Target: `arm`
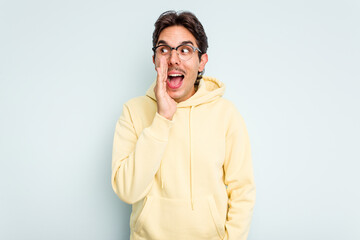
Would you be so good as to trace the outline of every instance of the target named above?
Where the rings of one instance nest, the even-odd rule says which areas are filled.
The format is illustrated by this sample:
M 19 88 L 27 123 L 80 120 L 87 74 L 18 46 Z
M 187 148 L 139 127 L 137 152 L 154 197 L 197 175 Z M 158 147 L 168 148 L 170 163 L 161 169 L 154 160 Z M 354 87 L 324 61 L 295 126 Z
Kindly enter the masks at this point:
M 165 150 L 172 122 L 156 113 L 152 123 L 149 127 L 144 129 L 138 138 L 135 132 L 128 107 L 124 105 L 123 112 L 117 123 L 114 136 L 112 160 L 112 187 L 116 194 L 125 202 L 131 204 L 138 201 L 147 195 L 154 181 L 154 177 L 160 166 L 161 160 Z
M 116 125 L 113 148 L 112 165 L 112 187 L 115 192 L 124 202 L 131 203 L 135 203 L 147 195 L 154 181 L 154 177 L 160 166 L 161 160 L 165 151 L 171 126 L 173 122 L 171 121 L 177 109 L 176 103 L 168 94 L 166 90 L 167 72 L 167 65 L 166 58 L 163 57 L 156 61 L 157 81 L 154 91 L 157 101 L 157 111 L 151 125 L 143 130 L 138 139 L 136 135 L 129 109 L 125 104 L 123 113 Z
M 227 220 L 225 224 L 226 232 L 225 239 L 232 240 L 246 240 L 249 231 L 255 200 L 255 185 L 253 177 L 253 171 L 251 157 L 249 138 L 244 121 L 237 111 L 234 117 L 226 139 L 226 157 L 224 165 L 225 182 L 229 199 L 228 202 L 228 209 Z

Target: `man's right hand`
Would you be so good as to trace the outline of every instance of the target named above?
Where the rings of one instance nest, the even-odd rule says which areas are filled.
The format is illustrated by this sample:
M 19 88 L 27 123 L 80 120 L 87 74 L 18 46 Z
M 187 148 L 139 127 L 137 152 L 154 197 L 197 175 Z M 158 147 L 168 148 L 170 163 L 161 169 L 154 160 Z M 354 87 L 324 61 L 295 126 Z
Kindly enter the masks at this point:
M 162 57 L 156 62 L 157 80 L 154 90 L 157 101 L 157 112 L 162 116 L 170 120 L 172 120 L 173 116 L 175 113 L 177 109 L 177 104 L 175 100 L 171 98 L 167 92 L 167 82 L 166 82 L 168 77 L 167 74 L 167 61 L 165 57 Z

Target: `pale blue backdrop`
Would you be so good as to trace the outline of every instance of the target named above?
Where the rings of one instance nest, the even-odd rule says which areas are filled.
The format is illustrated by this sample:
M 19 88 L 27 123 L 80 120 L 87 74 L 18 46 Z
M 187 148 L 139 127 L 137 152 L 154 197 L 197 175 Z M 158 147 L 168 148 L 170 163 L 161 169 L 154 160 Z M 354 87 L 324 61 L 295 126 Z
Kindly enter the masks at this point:
M 360 28 L 360 3 L 356 0 L 328 1 L 322 0 L 288 1 L 284 0 L 264 1 L 130 1 L 82 0 L 50 1 L 0 0 L 0 238 L 5 240 L 94 239 L 129 239 L 128 223 L 131 208 L 120 201 L 112 191 L 110 181 L 113 131 L 124 102 L 133 97 L 143 95 L 156 76 L 151 58 L 151 37 L 155 20 L 164 11 L 169 9 L 193 11 L 203 23 L 209 39 L 209 61 L 205 74 L 221 79 L 227 86 L 225 97 L 234 102 L 245 119 L 251 139 L 257 190 L 257 200 L 249 240 L 360 240 L 359 146 Z

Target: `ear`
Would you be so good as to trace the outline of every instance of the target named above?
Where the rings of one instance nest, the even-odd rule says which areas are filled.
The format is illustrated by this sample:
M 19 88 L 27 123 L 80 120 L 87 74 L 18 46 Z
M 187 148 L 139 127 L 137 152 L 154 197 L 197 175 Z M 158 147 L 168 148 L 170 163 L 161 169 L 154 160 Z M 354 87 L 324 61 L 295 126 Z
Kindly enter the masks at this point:
M 205 66 L 208 61 L 208 57 L 207 53 L 206 53 L 202 54 L 202 55 L 200 59 L 199 67 L 198 71 L 201 72 L 204 70 Z

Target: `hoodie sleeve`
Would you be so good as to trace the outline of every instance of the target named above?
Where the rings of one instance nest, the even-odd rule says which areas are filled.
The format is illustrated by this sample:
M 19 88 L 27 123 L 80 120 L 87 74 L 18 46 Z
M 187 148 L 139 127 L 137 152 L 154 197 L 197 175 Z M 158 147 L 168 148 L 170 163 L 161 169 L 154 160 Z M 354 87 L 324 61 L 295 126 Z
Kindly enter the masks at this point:
M 165 151 L 171 126 L 173 122 L 156 113 L 152 123 L 149 127 L 145 128 L 138 137 L 135 131 L 128 105 L 124 105 L 123 112 L 116 125 L 113 144 L 112 163 L 112 187 L 115 193 L 126 203 L 132 204 L 138 201 L 147 195 L 154 181 L 154 177 L 160 166 L 161 160 Z
M 226 140 L 226 156 L 224 164 L 225 184 L 227 185 L 228 203 L 228 210 L 227 219 L 225 225 L 226 231 L 226 235 L 224 239 L 231 240 L 246 240 L 249 232 L 255 199 L 255 185 L 253 177 L 253 172 L 249 139 L 244 121 L 240 114 L 236 112 L 235 117 L 232 119 Z

